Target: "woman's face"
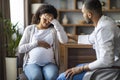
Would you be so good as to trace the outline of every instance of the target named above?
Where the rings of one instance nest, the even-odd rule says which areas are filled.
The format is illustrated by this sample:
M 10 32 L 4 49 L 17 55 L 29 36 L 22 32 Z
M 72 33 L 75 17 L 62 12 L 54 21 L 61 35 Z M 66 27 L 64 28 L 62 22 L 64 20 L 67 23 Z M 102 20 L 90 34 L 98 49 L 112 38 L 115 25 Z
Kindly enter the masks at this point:
M 53 19 L 54 18 L 52 14 L 46 13 L 44 15 L 43 13 L 40 17 L 40 25 L 41 23 L 42 27 L 47 28 L 49 27 L 50 23 Z

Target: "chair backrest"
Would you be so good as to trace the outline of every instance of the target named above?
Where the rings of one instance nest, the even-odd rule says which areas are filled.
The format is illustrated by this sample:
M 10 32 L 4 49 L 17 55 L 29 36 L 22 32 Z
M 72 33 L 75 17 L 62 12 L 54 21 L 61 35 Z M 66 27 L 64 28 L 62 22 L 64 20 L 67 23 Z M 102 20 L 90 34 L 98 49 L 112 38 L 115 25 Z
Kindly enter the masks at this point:
M 102 68 L 104 69 L 99 69 L 94 72 L 91 77 L 90 80 L 120 80 L 120 69 L 115 68 L 117 69 L 107 68 Z
M 19 53 L 17 56 L 17 66 L 18 68 L 22 68 L 23 66 L 23 61 L 24 53 Z
M 17 55 L 17 76 L 18 80 L 28 80 L 24 72 L 23 71 L 23 63 L 24 53 L 20 53 L 18 54 Z

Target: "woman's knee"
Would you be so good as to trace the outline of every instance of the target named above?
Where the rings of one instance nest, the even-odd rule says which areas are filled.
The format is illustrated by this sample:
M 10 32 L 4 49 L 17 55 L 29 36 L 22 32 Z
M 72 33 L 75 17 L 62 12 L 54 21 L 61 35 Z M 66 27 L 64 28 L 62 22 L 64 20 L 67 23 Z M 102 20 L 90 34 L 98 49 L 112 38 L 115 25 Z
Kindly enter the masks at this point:
M 25 73 L 26 77 L 27 75 L 28 80 L 43 80 L 43 77 L 41 73 L 36 73 L 38 72 L 34 73 Z
M 42 80 L 43 78 L 41 68 L 36 65 L 32 64 L 31 65 L 27 65 L 24 70 L 25 74 L 29 80 Z
M 58 67 L 54 64 L 50 64 L 46 65 L 43 69 L 43 73 L 45 78 L 45 80 L 56 80 L 57 76 L 58 78 L 59 72 Z

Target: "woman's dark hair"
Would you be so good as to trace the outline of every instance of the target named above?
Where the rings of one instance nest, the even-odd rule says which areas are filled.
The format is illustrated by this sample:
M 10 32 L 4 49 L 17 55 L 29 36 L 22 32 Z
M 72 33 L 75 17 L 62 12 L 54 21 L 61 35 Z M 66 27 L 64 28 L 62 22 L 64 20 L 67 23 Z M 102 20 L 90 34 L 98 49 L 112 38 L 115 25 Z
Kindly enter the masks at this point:
M 39 7 L 35 14 L 34 16 L 33 14 L 32 20 L 32 24 L 38 24 L 40 21 L 40 17 L 38 17 L 45 13 L 48 13 L 53 15 L 56 20 L 57 16 L 57 11 L 55 7 L 49 4 L 41 4 L 43 5 Z
M 85 8 L 88 10 L 93 12 L 94 11 L 96 13 L 101 15 L 102 13 L 102 6 L 99 0 L 85 0 L 84 3 Z

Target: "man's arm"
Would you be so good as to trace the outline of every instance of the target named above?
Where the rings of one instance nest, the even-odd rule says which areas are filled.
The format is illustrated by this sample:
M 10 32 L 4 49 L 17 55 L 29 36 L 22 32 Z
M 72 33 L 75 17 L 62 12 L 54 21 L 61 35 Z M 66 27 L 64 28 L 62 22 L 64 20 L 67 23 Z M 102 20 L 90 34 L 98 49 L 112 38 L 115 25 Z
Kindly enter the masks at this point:
M 67 35 L 69 39 L 74 39 L 72 40 L 78 41 L 78 35 L 67 33 Z

